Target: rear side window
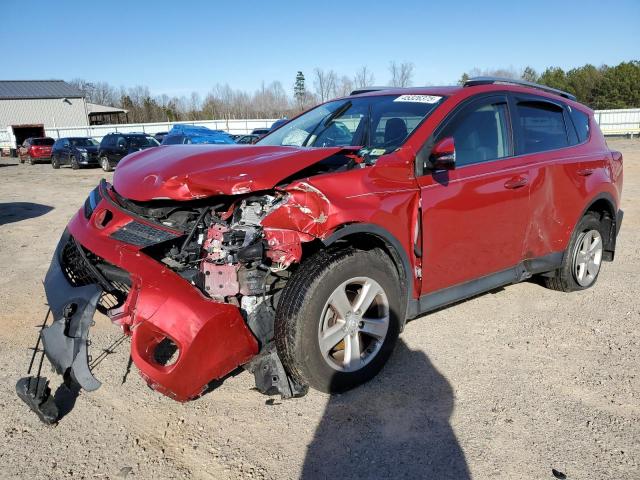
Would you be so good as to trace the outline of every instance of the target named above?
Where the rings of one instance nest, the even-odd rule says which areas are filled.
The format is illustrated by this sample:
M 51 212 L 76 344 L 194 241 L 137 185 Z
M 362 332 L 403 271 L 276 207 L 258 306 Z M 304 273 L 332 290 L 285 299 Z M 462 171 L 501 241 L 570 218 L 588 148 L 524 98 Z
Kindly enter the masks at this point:
M 519 149 L 521 154 L 533 153 L 552 150 L 569 146 L 565 125 L 563 112 L 561 108 L 555 105 L 549 103 L 532 101 L 530 102 L 518 102 L 517 107 L 519 122 L 520 137 L 523 142 Z
M 576 130 L 578 138 L 578 142 L 581 143 L 585 142 L 589 137 L 589 116 L 579 110 L 568 107 L 570 114 L 572 120 Z

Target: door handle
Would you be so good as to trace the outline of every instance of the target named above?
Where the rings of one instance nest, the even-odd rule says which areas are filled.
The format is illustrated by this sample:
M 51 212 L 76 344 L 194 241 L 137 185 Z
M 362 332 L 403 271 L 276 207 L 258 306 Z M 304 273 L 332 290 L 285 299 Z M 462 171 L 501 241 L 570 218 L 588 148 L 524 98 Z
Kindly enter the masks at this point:
M 517 189 L 526 186 L 528 183 L 528 177 L 526 176 L 519 176 L 511 179 L 504 183 L 504 187 L 508 189 Z
M 594 173 L 593 172 L 594 170 L 590 168 L 583 168 L 585 169 L 580 169 L 577 171 L 578 175 L 585 176 L 589 176 Z

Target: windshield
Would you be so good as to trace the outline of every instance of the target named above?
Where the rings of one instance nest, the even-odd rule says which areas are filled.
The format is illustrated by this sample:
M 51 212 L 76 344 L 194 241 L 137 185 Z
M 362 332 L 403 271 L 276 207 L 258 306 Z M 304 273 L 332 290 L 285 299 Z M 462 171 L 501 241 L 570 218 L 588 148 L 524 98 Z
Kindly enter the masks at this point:
M 134 148 L 138 148 L 151 147 L 158 146 L 159 144 L 155 138 L 148 136 L 143 136 L 134 136 L 128 137 L 129 145 Z
M 89 138 L 71 138 L 70 141 L 71 145 L 78 147 L 84 147 L 97 146 L 98 142 L 96 140 Z
M 411 133 L 442 101 L 445 97 L 429 95 L 384 95 L 376 96 L 337 100 L 319 106 L 290 121 L 274 132 L 260 140 L 257 145 L 271 145 L 311 147 L 360 146 L 374 150 L 377 155 L 394 150 L 401 145 Z

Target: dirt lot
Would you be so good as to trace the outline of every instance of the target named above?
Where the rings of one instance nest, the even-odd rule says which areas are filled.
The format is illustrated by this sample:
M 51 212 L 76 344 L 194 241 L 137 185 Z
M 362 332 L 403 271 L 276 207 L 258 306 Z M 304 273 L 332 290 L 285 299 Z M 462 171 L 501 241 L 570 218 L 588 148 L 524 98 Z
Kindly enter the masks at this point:
M 283 401 L 254 392 L 252 375 L 240 372 L 197 401 L 180 405 L 148 389 L 134 368 L 127 376 L 128 344 L 124 343 L 93 371 L 104 386 L 94 393 L 82 393 L 72 411 L 55 427 L 45 427 L 14 394 L 15 381 L 23 375 L 45 306 L 41 283 L 62 228 L 103 174 L 102 170 L 52 170 L 49 165 L 26 166 L 4 159 L 0 164 L 0 351 L 4 366 L 0 371 L 0 478 L 386 478 L 485 478 L 534 479 L 553 478 L 552 467 L 572 479 L 640 479 L 640 326 L 640 141 L 617 141 L 609 143 L 625 154 L 624 218 L 616 262 L 605 264 L 597 286 L 583 293 L 561 294 L 528 282 L 487 294 L 409 323 L 390 363 L 376 380 L 350 393 L 332 397 L 312 391 L 302 399 Z M 118 329 L 102 316 L 92 331 L 94 355 L 119 337 Z

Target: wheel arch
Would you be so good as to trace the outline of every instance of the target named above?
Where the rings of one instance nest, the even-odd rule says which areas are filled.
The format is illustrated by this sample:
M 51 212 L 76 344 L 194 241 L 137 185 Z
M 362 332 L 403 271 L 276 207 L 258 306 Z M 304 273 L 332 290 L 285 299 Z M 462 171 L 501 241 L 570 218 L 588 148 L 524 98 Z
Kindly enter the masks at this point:
M 613 260 L 616 244 L 616 240 L 618 228 L 617 224 L 618 220 L 616 202 L 612 195 L 606 192 L 602 192 L 593 197 L 587 206 L 582 212 L 576 224 L 589 212 L 597 213 L 608 232 L 605 241 L 604 249 L 605 255 L 605 260 Z
M 357 223 L 353 224 L 348 224 L 338 228 L 329 236 L 322 240 L 323 246 L 328 247 L 340 242 L 344 242 L 348 245 L 367 249 L 373 247 L 378 247 L 384 250 L 397 270 L 401 285 L 402 293 L 405 300 L 404 305 L 405 309 L 401 316 L 401 328 L 403 328 L 407 318 L 408 309 L 411 299 L 412 283 L 413 277 L 411 264 L 405 250 L 399 240 L 392 234 L 384 228 L 374 224 Z

